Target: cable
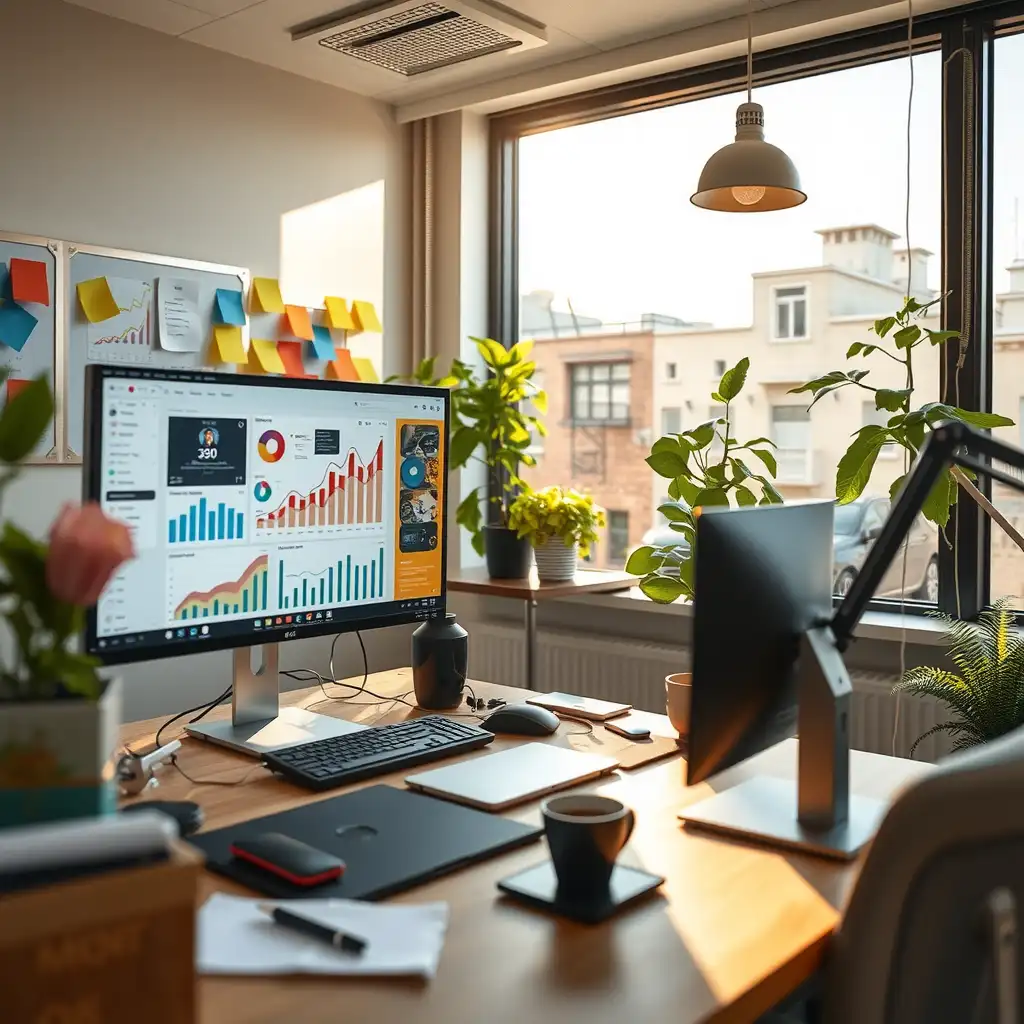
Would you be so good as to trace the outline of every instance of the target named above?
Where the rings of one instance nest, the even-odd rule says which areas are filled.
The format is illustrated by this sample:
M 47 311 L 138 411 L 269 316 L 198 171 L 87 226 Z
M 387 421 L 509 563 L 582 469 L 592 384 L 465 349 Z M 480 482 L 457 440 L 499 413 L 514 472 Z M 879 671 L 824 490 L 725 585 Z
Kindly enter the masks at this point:
M 231 694 L 233 687 L 230 686 L 212 701 L 188 709 L 170 718 L 159 727 L 155 735 L 154 749 L 161 747 L 161 733 L 175 722 L 195 712 L 201 712 L 190 724 L 200 720 L 221 703 Z

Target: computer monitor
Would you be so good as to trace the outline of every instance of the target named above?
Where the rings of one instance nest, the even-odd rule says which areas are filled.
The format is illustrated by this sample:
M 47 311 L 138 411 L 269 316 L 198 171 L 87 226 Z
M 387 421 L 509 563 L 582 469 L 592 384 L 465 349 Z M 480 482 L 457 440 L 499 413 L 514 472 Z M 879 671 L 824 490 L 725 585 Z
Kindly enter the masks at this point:
M 152 369 L 138 366 L 89 365 L 86 378 L 85 497 L 130 526 L 137 555 L 116 573 L 87 619 L 85 648 L 108 665 L 236 648 L 231 721 L 197 724 L 191 733 L 253 754 L 351 729 L 334 718 L 278 708 L 277 644 L 282 641 L 444 617 L 446 593 L 446 501 L 449 392 L 445 389 Z
M 875 831 L 885 808 L 878 802 L 848 795 L 850 683 L 831 635 L 834 502 L 818 501 L 737 509 L 706 509 L 697 521 L 691 722 L 688 743 L 688 785 L 698 784 L 799 732 L 798 782 L 758 776 L 686 808 L 680 815 L 688 825 L 842 858 L 852 857 Z

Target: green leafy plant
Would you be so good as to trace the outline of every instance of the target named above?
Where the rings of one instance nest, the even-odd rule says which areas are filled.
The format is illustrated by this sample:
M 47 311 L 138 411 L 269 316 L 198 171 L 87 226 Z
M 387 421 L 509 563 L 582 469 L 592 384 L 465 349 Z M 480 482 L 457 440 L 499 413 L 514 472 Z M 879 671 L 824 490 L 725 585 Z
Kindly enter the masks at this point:
M 1015 630 L 1015 616 L 1005 599 L 979 614 L 977 623 L 956 619 L 940 613 L 935 613 L 946 625 L 949 657 L 960 674 L 932 666 L 915 667 L 906 672 L 893 691 L 938 698 L 955 715 L 951 720 L 938 724 L 917 738 L 911 749 L 911 756 L 923 740 L 934 734 L 946 733 L 953 737 L 954 750 L 962 750 L 997 738 L 1024 724 L 1024 642 Z
M 68 648 L 84 627 L 84 609 L 54 597 L 46 581 L 49 546 L 34 539 L 8 521 L 0 531 L 0 613 L 12 633 L 14 650 L 0 669 L 0 700 L 43 700 L 65 693 L 96 699 L 102 689 L 97 660 Z M 53 400 L 47 380 L 42 376 L 30 382 L 6 403 L 0 415 L 0 498 L 18 475 L 23 461 L 37 447 L 53 417 Z M 0 385 L 9 373 L 0 368 Z
M 732 436 L 732 404 L 744 389 L 750 361 L 745 357 L 723 375 L 711 399 L 722 407 L 722 414 L 680 434 L 661 437 L 653 446 L 646 461 L 659 476 L 669 480 L 668 493 L 672 500 L 659 506 L 659 510 L 668 520 L 671 529 L 680 535 L 678 544 L 657 547 L 646 545 L 634 550 L 626 565 L 627 572 L 643 577 L 639 585 L 644 594 L 659 603 L 672 603 L 680 597 L 693 598 L 696 521 L 702 507 L 735 505 L 739 507 L 779 503 L 783 500 L 773 483 L 778 470 L 772 441 L 764 436 L 742 443 Z
M 508 525 L 521 538 L 528 538 L 534 547 L 556 538 L 560 540 L 568 547 L 578 543 L 580 556 L 587 557 L 590 552 L 590 546 L 598 540 L 598 530 L 606 525 L 605 510 L 596 504 L 590 496 L 572 489 L 552 486 L 536 491 L 526 490 L 519 494 L 509 508 Z
M 454 360 L 447 376 L 435 377 L 435 357 L 422 361 L 411 379 L 418 383 L 451 388 L 451 432 L 448 452 L 450 470 L 459 470 L 474 461 L 486 466 L 490 478 L 496 482 L 496 493 L 489 498 L 494 514 L 490 518 L 484 513 L 488 503 L 488 486 L 479 486 L 465 495 L 456 511 L 456 522 L 470 533 L 474 549 L 481 555 L 484 551 L 483 529 L 489 518 L 508 528 L 509 509 L 517 494 L 528 487 L 519 475 L 520 466 L 534 466 L 535 460 L 527 452 L 534 430 L 545 437 L 546 430 L 540 418 L 547 412 L 547 395 L 532 380 L 537 365 L 530 358 L 533 341 L 522 341 L 507 350 L 495 340 L 472 338 L 487 368 L 486 376 L 478 379 L 472 367 L 460 360 Z M 533 412 L 523 410 L 528 401 Z
M 923 304 L 910 297 L 896 314 L 876 321 L 871 328 L 877 342 L 855 342 L 847 352 L 847 359 L 882 356 L 902 365 L 905 377 L 905 387 L 897 389 L 875 387 L 865 382 L 870 372 L 866 369 L 835 370 L 791 390 L 791 394 L 812 393 L 811 407 L 824 397 L 844 387 L 855 386 L 872 394 L 876 409 L 892 414 L 885 425 L 872 424 L 859 428 L 837 467 L 836 494 L 839 504 L 849 504 L 862 494 L 869 480 L 880 451 L 886 446 L 898 446 L 906 450 L 911 466 L 924 442 L 926 432 L 944 421 L 957 420 L 979 428 L 1013 426 L 1013 420 L 997 414 L 969 411 L 941 402 L 930 402 L 916 409 L 911 408 L 915 389 L 914 351 L 924 343 L 940 347 L 961 336 L 957 331 L 932 330 L 919 323 L 940 299 Z M 952 468 L 934 487 L 922 510 L 925 517 L 943 529 L 948 522 L 951 508 L 957 500 L 959 484 L 970 486 L 969 473 Z M 905 479 L 905 474 L 892 483 L 889 496 L 895 498 Z

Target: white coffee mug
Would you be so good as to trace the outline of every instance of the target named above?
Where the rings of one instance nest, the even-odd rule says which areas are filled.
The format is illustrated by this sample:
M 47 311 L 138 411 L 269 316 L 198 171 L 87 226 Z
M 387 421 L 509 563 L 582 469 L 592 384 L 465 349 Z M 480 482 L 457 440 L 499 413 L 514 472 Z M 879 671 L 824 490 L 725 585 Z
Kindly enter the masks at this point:
M 677 673 L 665 677 L 666 693 L 666 713 L 672 725 L 682 738 L 688 736 L 690 728 L 690 719 L 692 684 L 692 673 Z

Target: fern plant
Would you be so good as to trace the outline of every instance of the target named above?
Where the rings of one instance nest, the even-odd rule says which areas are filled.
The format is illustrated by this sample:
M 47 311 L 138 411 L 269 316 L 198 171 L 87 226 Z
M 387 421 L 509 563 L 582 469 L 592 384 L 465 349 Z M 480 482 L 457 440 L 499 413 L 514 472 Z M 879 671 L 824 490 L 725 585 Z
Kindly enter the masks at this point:
M 893 690 L 937 698 L 949 708 L 955 717 L 930 729 L 916 739 L 911 749 L 911 756 L 922 741 L 934 734 L 947 733 L 952 737 L 954 750 L 961 750 L 993 740 L 1024 724 L 1024 642 L 1016 633 L 1013 614 L 1005 599 L 979 614 L 977 623 L 955 619 L 941 613 L 935 613 L 946 625 L 949 657 L 960 674 L 933 666 L 922 666 L 908 670 Z

